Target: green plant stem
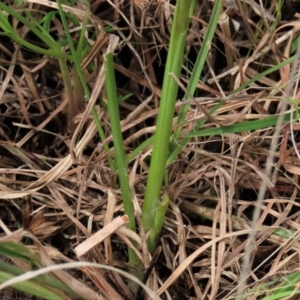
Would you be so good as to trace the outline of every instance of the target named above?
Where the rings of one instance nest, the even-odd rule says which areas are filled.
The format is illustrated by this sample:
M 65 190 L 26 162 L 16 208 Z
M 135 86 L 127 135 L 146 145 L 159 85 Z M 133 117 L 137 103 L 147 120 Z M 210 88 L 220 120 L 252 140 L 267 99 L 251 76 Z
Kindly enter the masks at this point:
M 162 229 L 165 217 L 169 204 L 169 197 L 167 193 L 165 192 L 162 198 L 161 204 L 160 202 L 157 207 L 157 212 L 155 216 L 154 223 L 153 227 L 150 233 L 149 240 L 149 245 L 153 248 L 149 248 L 150 253 L 154 253 L 155 250 L 157 245 L 157 237 L 161 230 Z
M 123 204 L 124 204 L 124 210 L 129 219 L 127 226 L 130 229 L 135 232 L 136 230 L 134 210 L 132 199 L 126 160 L 122 134 L 120 125 L 119 102 L 117 97 L 114 71 L 113 56 L 111 52 L 104 55 L 105 76 L 106 88 L 108 103 L 108 110 L 114 146 L 115 156 L 116 163 L 117 163 L 119 179 L 121 188 Z M 134 251 L 130 248 L 128 248 L 129 264 L 133 267 L 132 274 L 141 279 L 142 277 L 140 270 L 142 267 L 140 259 Z M 130 288 L 135 291 L 138 287 L 132 281 Z M 136 247 L 137 245 L 133 240 L 132 242 Z
M 175 104 L 177 98 L 178 86 L 176 82 L 171 78 L 170 73 L 173 73 L 178 79 L 180 76 L 181 68 L 184 52 L 187 32 L 190 18 L 190 13 L 194 10 L 195 0 L 177 0 L 171 34 L 170 42 L 163 84 L 162 94 L 160 102 L 156 131 L 154 137 L 153 151 L 145 195 L 144 203 L 142 213 L 142 221 L 144 229 L 146 233 L 150 231 L 153 225 L 159 199 L 166 166 L 173 116 L 174 116 Z M 148 245 L 149 249 L 154 249 L 154 245 L 151 245 L 152 241 L 148 240 Z

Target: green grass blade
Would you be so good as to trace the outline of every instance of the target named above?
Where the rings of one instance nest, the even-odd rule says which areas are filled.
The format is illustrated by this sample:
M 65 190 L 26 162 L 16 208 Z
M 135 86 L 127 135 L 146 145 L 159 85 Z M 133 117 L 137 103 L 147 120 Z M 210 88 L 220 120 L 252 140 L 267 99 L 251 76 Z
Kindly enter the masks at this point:
M 129 216 L 129 222 L 126 224 L 128 228 L 135 232 L 136 231 L 134 209 L 129 181 L 128 168 L 126 161 L 122 133 L 120 123 L 119 103 L 116 91 L 116 84 L 114 72 L 113 54 L 111 52 L 104 55 L 105 74 L 106 90 L 108 102 L 108 110 L 114 146 L 115 158 L 118 169 L 118 173 L 121 189 L 125 213 Z M 137 269 L 143 268 L 136 253 L 130 248 L 128 248 L 129 264 L 134 268 L 131 273 L 141 279 L 141 273 Z M 135 291 L 138 287 L 132 282 L 131 289 Z M 132 242 L 135 246 L 136 243 Z
M 105 72 L 106 84 L 106 89 L 108 101 L 108 109 L 113 140 L 114 146 L 114 150 L 117 164 L 119 172 L 119 176 L 123 199 L 125 212 L 128 216 L 130 220 L 128 226 L 131 230 L 135 231 L 135 224 L 134 209 L 131 197 L 131 191 L 129 183 L 128 173 L 122 134 L 120 125 L 119 104 L 116 91 L 116 86 L 114 72 L 113 61 L 113 57 L 112 53 L 108 53 L 104 55 Z
M 31 280 L 33 282 L 37 284 L 43 284 L 45 287 L 54 288 L 65 293 L 74 299 L 80 297 L 77 294 L 62 282 L 48 275 L 44 275 L 35 278 Z M 1 270 L 1 271 L 11 275 L 18 276 L 24 274 L 25 271 L 17 267 L 0 260 Z
M 71 35 L 70 34 L 69 29 L 64 11 L 63 11 L 61 3 L 61 0 L 58 0 L 57 2 L 58 8 L 60 15 L 64 28 L 65 32 L 68 42 L 72 55 L 76 69 L 77 72 L 80 78 L 84 88 L 85 93 L 88 98 L 90 98 L 90 91 L 88 87 L 82 70 L 80 66 L 80 59 L 77 51 L 75 50 Z M 79 51 L 81 50 L 80 48 Z
M 128 163 L 136 157 L 142 151 L 147 147 L 151 145 L 152 144 L 154 140 L 154 136 L 149 137 L 147 140 L 143 142 L 137 147 L 129 154 L 128 154 L 126 159 L 127 163 Z
M 12 242 L 1 242 L 0 245 L 0 254 L 4 255 L 10 258 L 15 258 L 23 260 L 28 262 L 29 260 L 33 262 L 35 267 L 41 267 L 42 265 L 39 258 L 38 257 L 33 251 L 24 246 L 24 245 Z
M 13 288 L 22 292 L 26 293 L 30 295 L 35 295 L 33 296 L 44 298 L 42 299 L 57 300 L 65 300 L 56 293 L 46 288 L 43 285 L 29 281 L 24 281 L 24 282 L 12 285 Z M 14 277 L 15 276 L 1 271 L 0 272 L 0 282 L 2 283 Z
M 2 28 L 4 32 L 2 35 L 6 35 L 29 50 L 42 54 L 50 56 L 72 60 L 72 56 L 70 56 L 64 53 L 50 35 L 38 24 L 36 24 L 40 26 L 36 26 L 17 12 L 8 6 L 0 2 L 0 28 Z M 44 49 L 34 45 L 26 41 L 16 34 L 13 29 L 7 21 L 5 21 L 6 17 L 4 16 L 3 11 L 17 19 L 25 25 L 37 36 L 47 45 L 49 46 L 51 50 Z
M 277 64 L 270 68 L 258 74 L 249 80 L 242 84 L 234 91 L 229 95 L 233 95 L 238 93 L 242 91 L 256 81 L 257 81 L 276 71 L 277 71 L 285 66 L 290 64 L 295 61 L 296 57 L 297 56 L 293 56 L 289 58 L 278 64 Z
M 299 295 L 300 293 L 300 289 L 296 287 L 299 283 L 300 279 L 300 272 L 295 272 L 295 273 L 288 275 L 286 275 L 284 279 L 285 281 L 280 288 L 277 289 L 279 290 L 275 290 L 274 294 L 271 296 L 264 298 L 264 300 L 283 299 L 286 297 L 290 297 L 293 295 Z
M 259 129 L 267 128 L 276 125 L 278 120 L 279 116 L 273 116 L 260 120 L 247 121 L 235 124 L 229 126 L 225 126 L 216 128 L 212 128 L 193 132 L 187 135 L 189 137 L 200 137 L 218 135 L 230 133 L 234 133 Z M 298 117 L 298 113 L 296 110 L 291 117 L 290 113 L 286 113 L 284 116 L 284 122 L 288 122 L 292 120 L 294 120 Z

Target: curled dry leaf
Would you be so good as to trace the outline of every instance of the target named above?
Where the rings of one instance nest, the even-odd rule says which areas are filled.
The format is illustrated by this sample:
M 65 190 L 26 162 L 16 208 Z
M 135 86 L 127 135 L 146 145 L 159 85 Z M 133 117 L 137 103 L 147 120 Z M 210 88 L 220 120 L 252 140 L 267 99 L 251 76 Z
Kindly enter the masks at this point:
M 159 1 L 157 0 L 133 0 L 133 3 L 137 5 L 143 12 L 147 12 L 152 8 L 157 6 Z
M 28 226 L 28 230 L 33 234 L 41 239 L 44 239 L 50 237 L 54 232 L 60 228 L 59 226 L 54 226 L 55 222 L 50 222 L 45 220 L 47 219 L 44 217 L 45 209 L 38 211 L 32 218 Z

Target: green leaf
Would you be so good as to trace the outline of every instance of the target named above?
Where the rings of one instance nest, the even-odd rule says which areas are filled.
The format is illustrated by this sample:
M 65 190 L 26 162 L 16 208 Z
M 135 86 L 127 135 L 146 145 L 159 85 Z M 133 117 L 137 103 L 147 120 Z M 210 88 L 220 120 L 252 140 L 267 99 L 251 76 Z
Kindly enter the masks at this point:
M 25 281 L 20 283 L 12 285 L 13 288 L 22 292 L 26 293 L 30 295 L 35 295 L 33 296 L 44 298 L 42 299 L 57 300 L 64 300 L 64 298 L 63 298 L 56 293 L 45 287 L 39 283 L 35 283 L 30 281 Z M 13 278 L 15 276 L 8 273 L 0 271 L 0 282 L 2 283 L 8 280 Z
M 230 133 L 234 133 L 259 129 L 267 128 L 276 125 L 278 120 L 279 116 L 273 116 L 262 119 L 250 121 L 247 121 L 227 126 L 218 127 L 192 132 L 186 136 L 190 137 L 202 137 L 207 136 L 220 135 Z M 294 112 L 291 117 L 290 113 L 284 115 L 284 122 L 287 122 L 291 120 L 295 120 L 299 113 L 295 112 Z

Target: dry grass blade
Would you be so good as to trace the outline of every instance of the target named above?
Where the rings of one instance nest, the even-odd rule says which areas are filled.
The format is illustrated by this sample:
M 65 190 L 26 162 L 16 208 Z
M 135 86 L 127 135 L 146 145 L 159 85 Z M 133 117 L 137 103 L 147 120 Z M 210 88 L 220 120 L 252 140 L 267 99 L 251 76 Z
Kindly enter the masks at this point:
M 73 290 L 84 299 L 97 299 L 97 293 L 90 288 L 86 285 L 82 283 L 78 280 L 71 276 L 66 272 L 61 269 L 56 270 L 58 271 L 53 271 L 53 272 L 57 278 L 58 278 Z M 34 236 L 30 233 L 26 233 L 26 236 L 32 239 L 37 247 L 39 248 L 39 252 L 41 256 L 43 263 L 47 266 L 51 266 L 55 265 L 55 264 L 44 249 L 42 245 L 35 236 Z
M 76 255 L 79 257 L 83 255 L 98 244 L 104 240 L 113 233 L 120 227 L 127 223 L 128 222 L 128 218 L 126 215 L 122 217 L 119 217 L 115 219 L 104 227 L 99 231 L 79 245 L 74 249 Z
M 160 295 L 171 285 L 173 284 L 186 269 L 193 261 L 193 260 L 207 249 L 211 247 L 212 245 L 221 241 L 224 239 L 245 234 L 249 234 L 252 230 L 240 230 L 242 231 L 227 234 L 223 236 L 217 238 L 207 243 L 185 259 L 180 265 L 173 273 L 164 283 L 160 288 L 157 293 Z

